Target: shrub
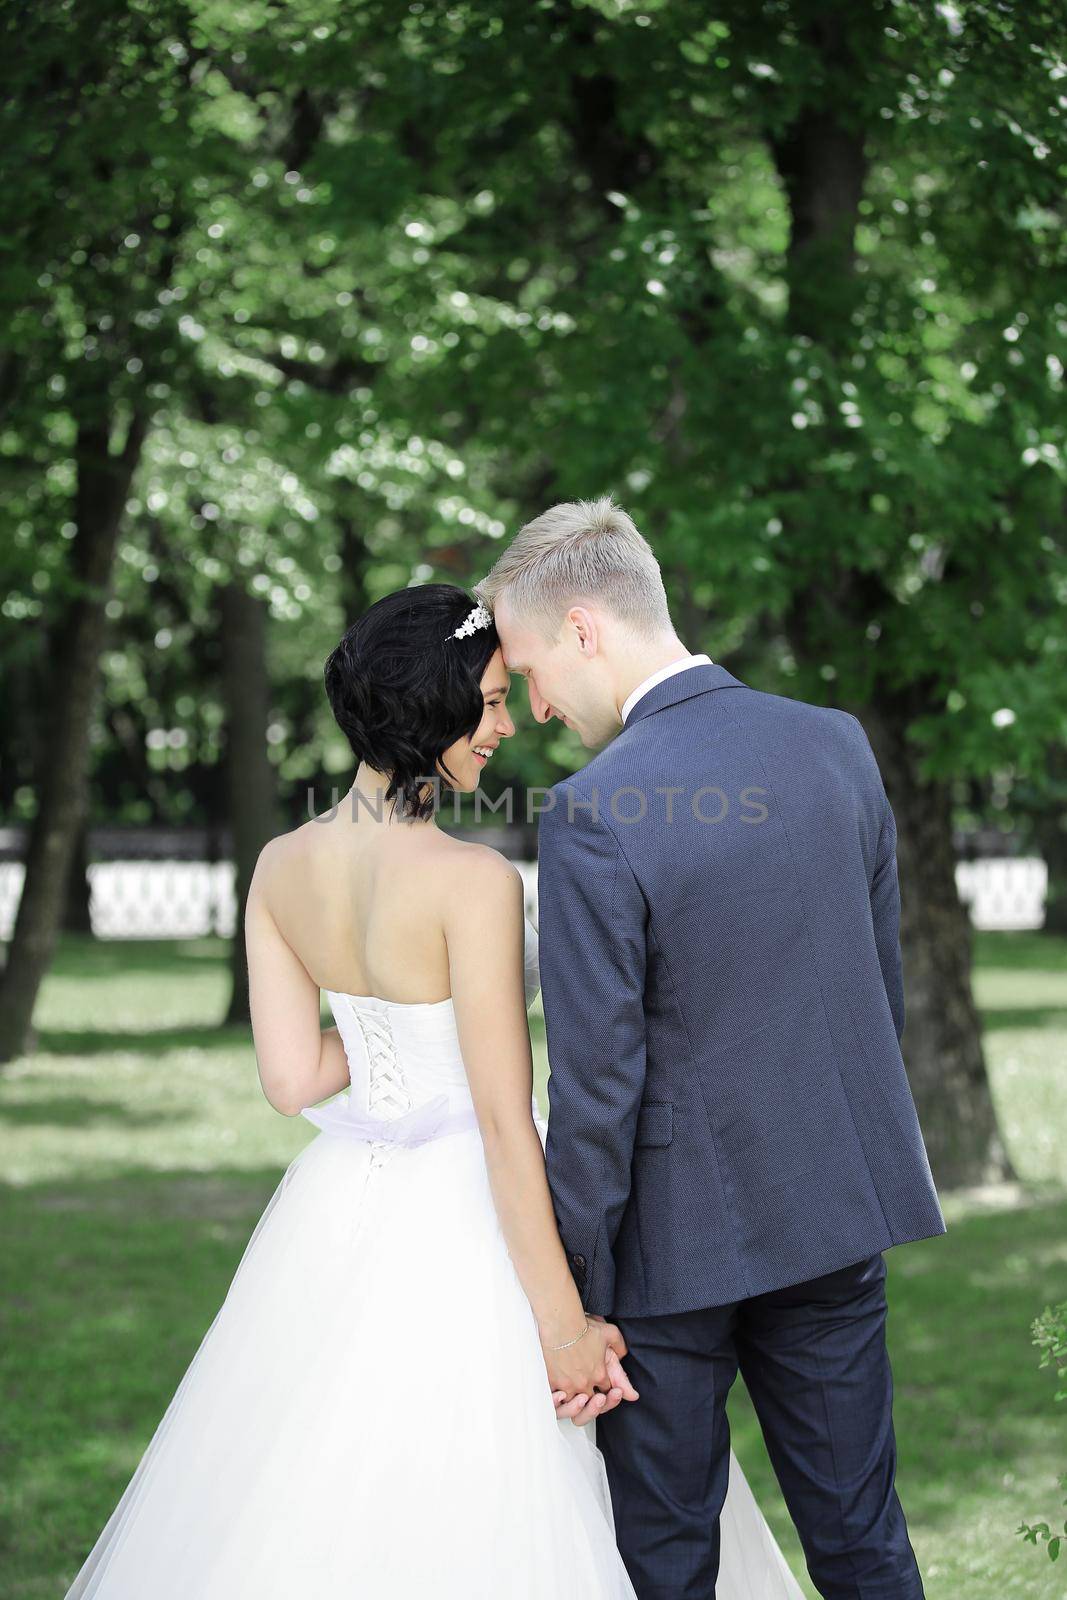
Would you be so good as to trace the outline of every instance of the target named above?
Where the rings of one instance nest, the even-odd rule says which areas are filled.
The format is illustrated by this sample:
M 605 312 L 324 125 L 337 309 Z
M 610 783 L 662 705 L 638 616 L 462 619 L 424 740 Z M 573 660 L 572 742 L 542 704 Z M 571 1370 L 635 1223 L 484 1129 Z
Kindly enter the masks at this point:
M 1067 1302 L 1063 1302 L 1054 1307 L 1046 1307 L 1043 1313 L 1032 1323 L 1033 1343 L 1041 1350 L 1040 1367 L 1055 1365 L 1057 1379 L 1060 1385 L 1054 1397 L 1059 1403 L 1067 1400 L 1067 1330 Z M 1026 1541 L 1036 1546 L 1040 1542 L 1045 1542 L 1050 1560 L 1058 1559 L 1062 1542 L 1067 1535 L 1067 1520 L 1061 1532 L 1053 1532 L 1046 1521 L 1031 1525 L 1024 1523 L 1016 1530 Z M 1059 1479 L 1061 1488 L 1067 1491 L 1067 1473 Z

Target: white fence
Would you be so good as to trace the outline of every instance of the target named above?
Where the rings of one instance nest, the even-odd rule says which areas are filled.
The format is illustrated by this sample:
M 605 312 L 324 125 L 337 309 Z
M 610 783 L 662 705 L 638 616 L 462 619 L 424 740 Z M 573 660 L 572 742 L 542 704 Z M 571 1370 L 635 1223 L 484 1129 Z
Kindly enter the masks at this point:
M 1041 858 L 987 858 L 976 861 L 960 862 L 956 868 L 956 884 L 961 900 L 969 907 L 973 926 L 982 929 L 1017 930 L 1040 928 L 1044 921 L 1044 909 L 1047 890 L 1047 867 Z
M 130 860 L 89 864 L 90 908 L 93 931 L 97 937 L 115 939 L 194 937 L 212 933 L 231 938 L 235 924 L 234 870 L 231 862 Z M 979 929 L 1038 929 L 1043 923 L 1047 876 L 1044 862 L 1037 858 L 992 858 L 958 864 L 956 877 L 960 897 L 969 907 L 973 924 Z M 23 879 L 21 863 L 0 863 L 0 939 L 10 939 Z M 536 863 L 517 862 L 525 882 L 528 913 L 536 919 Z

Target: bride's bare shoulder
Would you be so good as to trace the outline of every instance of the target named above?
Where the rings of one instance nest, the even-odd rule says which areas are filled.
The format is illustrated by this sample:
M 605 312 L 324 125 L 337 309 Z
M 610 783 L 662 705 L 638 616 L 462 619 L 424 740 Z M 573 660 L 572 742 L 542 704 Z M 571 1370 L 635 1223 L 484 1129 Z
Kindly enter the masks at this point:
M 499 903 L 524 902 L 524 883 L 520 872 L 501 852 L 487 844 L 461 840 L 435 828 L 397 831 L 394 836 L 377 842 L 386 845 L 396 885 L 407 880 L 417 884 L 426 905 L 455 903 L 491 899 Z M 311 821 L 269 840 L 260 851 L 254 878 L 259 890 L 284 895 L 290 887 L 306 887 L 308 874 L 324 871 L 329 875 L 351 859 L 338 840 Z
M 265 883 L 281 885 L 309 870 L 327 870 L 349 856 L 351 842 L 339 827 L 327 825 L 334 819 L 311 818 L 287 831 L 274 836 L 263 845 L 258 855 L 255 876 Z
M 292 870 L 298 850 L 303 848 L 296 845 L 296 836 L 302 832 L 302 828 L 297 828 L 289 832 L 278 835 L 266 842 L 259 851 L 251 883 L 252 889 L 259 894 L 267 894 L 276 889 Z
M 461 888 L 466 899 L 491 897 L 494 901 L 507 905 L 517 901 L 520 908 L 524 901 L 524 880 L 516 866 L 491 845 L 442 837 L 445 847 L 440 858 L 443 870 L 448 876 L 450 884 Z
M 258 859 L 269 866 L 277 866 L 299 854 L 304 853 L 311 841 L 309 836 L 314 825 L 308 821 L 268 840 L 262 847 Z

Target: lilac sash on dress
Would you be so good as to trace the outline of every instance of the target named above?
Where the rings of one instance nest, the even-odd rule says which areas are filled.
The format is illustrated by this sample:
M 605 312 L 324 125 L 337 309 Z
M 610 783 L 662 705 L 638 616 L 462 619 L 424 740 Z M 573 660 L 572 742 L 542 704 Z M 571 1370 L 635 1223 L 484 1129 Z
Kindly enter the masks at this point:
M 322 1107 L 302 1109 L 301 1115 L 325 1132 L 371 1142 L 383 1142 L 414 1147 L 437 1138 L 478 1128 L 478 1122 L 473 1106 L 450 1113 L 448 1095 L 440 1094 L 396 1117 L 382 1118 L 353 1108 L 350 1091 L 346 1091 Z

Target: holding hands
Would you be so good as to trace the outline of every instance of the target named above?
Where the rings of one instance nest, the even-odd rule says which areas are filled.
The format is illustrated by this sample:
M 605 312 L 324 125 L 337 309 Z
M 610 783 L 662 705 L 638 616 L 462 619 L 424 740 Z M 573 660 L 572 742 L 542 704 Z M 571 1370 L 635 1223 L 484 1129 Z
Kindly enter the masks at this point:
M 559 1348 L 551 1330 L 541 1329 L 542 1350 L 558 1419 L 568 1418 L 579 1426 L 587 1424 L 625 1400 L 632 1403 L 639 1397 L 620 1363 L 628 1350 L 619 1328 L 599 1316 L 588 1316 L 586 1332 Z

